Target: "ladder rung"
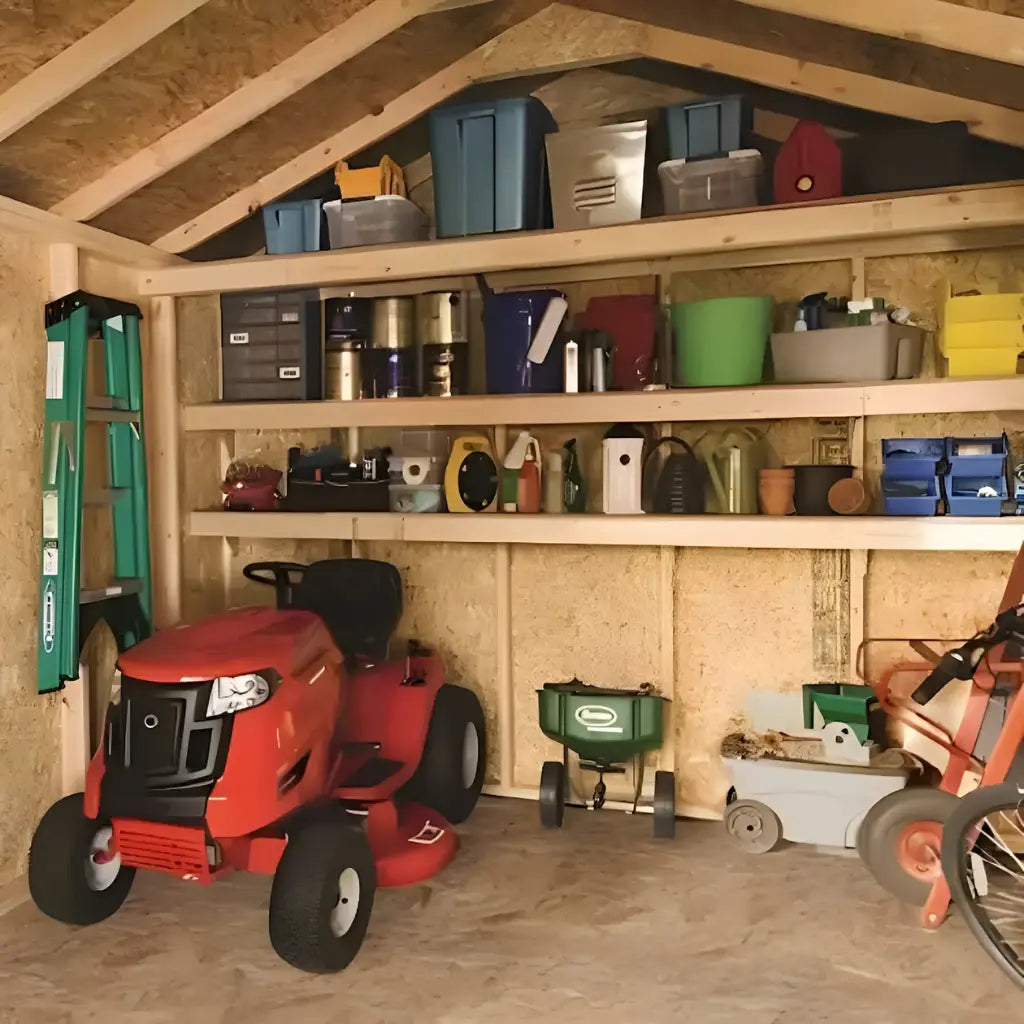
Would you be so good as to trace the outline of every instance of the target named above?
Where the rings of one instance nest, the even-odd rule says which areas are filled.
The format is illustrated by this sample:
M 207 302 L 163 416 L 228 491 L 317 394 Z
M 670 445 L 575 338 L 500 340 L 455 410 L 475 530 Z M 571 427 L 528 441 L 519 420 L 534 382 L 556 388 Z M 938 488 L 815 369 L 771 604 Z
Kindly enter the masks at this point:
M 141 593 L 143 580 L 136 578 L 116 580 L 106 587 L 84 588 L 80 591 L 80 604 L 95 603 L 109 598 Z
M 88 399 L 87 405 L 95 409 L 127 409 L 128 405 L 127 400 L 121 397 L 104 395 L 95 395 Z
M 125 409 L 107 408 L 90 406 L 86 408 L 86 420 L 111 423 L 118 422 L 138 423 L 140 416 L 139 412 Z
M 105 506 L 113 504 L 124 496 L 129 493 L 129 488 L 105 488 L 101 489 L 86 489 L 84 492 L 84 503 L 89 506 Z

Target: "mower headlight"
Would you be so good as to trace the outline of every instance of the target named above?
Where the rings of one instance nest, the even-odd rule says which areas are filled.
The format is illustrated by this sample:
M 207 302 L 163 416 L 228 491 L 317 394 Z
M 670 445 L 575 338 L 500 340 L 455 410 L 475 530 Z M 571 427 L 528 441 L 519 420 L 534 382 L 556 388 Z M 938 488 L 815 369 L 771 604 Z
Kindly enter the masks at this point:
M 274 669 L 264 669 L 258 671 L 231 677 L 218 677 L 214 679 L 208 706 L 206 711 L 207 717 L 215 717 L 255 707 L 267 701 L 282 677 Z

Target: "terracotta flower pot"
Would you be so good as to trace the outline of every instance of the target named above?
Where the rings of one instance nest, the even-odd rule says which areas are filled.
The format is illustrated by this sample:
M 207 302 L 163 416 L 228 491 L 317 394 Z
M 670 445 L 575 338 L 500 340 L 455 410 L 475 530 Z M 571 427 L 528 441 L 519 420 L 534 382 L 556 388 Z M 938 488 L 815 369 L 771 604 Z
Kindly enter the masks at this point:
M 795 475 L 792 469 L 765 469 L 759 471 L 758 484 L 759 505 L 761 513 L 766 515 L 783 516 L 793 513 L 794 509 L 793 501 L 795 481 Z
M 869 510 L 871 503 L 871 498 L 862 480 L 854 478 L 847 478 L 835 482 L 828 491 L 828 503 L 833 512 L 842 515 L 853 515 L 864 514 Z

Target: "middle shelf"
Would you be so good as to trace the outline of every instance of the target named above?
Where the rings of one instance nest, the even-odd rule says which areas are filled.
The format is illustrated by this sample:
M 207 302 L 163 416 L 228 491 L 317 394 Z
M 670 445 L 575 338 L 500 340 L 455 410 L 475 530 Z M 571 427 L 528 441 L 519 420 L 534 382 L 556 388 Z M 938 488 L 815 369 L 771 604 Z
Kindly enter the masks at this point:
M 487 395 L 441 398 L 415 398 L 338 401 L 271 402 L 238 404 L 220 402 L 183 407 L 183 426 L 186 431 L 283 430 L 359 427 L 538 425 L 628 422 L 667 422 L 849 417 L 942 412 L 984 412 L 1024 408 L 1024 380 L 1024 376 L 990 379 L 921 379 L 875 383 L 786 385 L 569 394 Z
M 831 550 L 979 551 L 1016 552 L 1024 542 L 1024 516 L 1003 518 L 870 516 L 790 517 L 719 515 L 700 516 L 523 514 L 499 513 L 456 514 L 330 513 L 193 511 L 188 519 L 190 536 L 244 538 L 623 546 L 654 546 Z

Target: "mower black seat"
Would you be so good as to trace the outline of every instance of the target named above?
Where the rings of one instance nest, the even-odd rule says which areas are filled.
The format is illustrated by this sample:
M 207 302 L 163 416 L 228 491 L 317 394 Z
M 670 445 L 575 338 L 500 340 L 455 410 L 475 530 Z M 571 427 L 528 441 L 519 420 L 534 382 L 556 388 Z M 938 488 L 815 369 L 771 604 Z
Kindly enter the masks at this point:
M 314 612 L 322 618 L 339 648 L 347 658 L 366 657 L 377 660 L 387 657 L 389 640 L 401 617 L 403 608 L 402 580 L 398 569 L 388 562 L 366 559 L 330 559 L 316 562 L 307 566 L 291 592 L 290 607 Z

